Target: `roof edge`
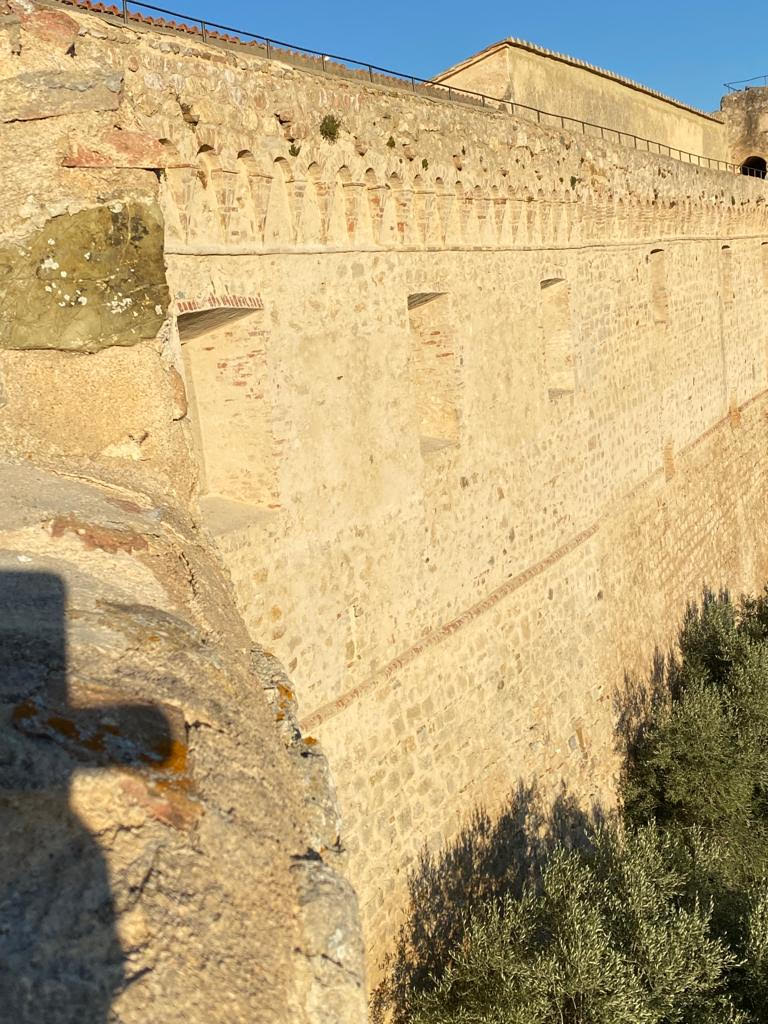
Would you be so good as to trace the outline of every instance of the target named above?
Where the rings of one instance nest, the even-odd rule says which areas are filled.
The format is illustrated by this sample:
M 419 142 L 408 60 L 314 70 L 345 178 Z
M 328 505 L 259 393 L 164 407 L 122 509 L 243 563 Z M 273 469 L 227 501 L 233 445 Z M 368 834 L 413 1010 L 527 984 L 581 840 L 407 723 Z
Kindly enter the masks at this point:
M 646 94 L 716 123 L 723 123 L 720 117 L 715 114 L 704 111 L 628 78 L 580 59 L 548 49 L 531 42 L 513 37 L 509 37 L 493 43 L 462 61 L 433 76 L 433 81 L 440 82 L 446 77 L 475 64 L 482 58 L 504 47 L 512 47 L 521 49 L 589 71 L 601 77 L 607 78 L 627 87 Z

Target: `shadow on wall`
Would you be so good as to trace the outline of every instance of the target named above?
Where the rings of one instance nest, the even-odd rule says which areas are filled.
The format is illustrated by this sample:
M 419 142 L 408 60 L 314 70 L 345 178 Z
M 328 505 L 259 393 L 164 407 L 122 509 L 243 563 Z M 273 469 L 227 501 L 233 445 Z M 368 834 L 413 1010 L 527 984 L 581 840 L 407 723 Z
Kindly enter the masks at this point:
M 440 976 L 449 960 L 449 952 L 462 938 L 466 910 L 485 900 L 511 892 L 519 895 L 525 882 L 535 880 L 558 841 L 571 848 L 587 845 L 595 827 L 606 819 L 599 807 L 585 813 L 569 795 L 561 795 L 545 814 L 536 788 L 520 783 L 497 819 L 493 821 L 483 809 L 478 809 L 454 842 L 436 856 L 424 851 L 409 881 L 409 897 L 405 922 L 399 934 L 396 950 L 384 965 L 385 978 L 373 995 L 372 1016 L 375 1024 L 391 1020 L 398 1024 L 408 1024 L 408 994 L 428 987 L 430 975 Z
M 94 700 L 94 689 L 77 701 L 68 687 L 66 587 L 57 575 L 41 572 L 0 572 L 0 1003 L 2 1020 L 19 1024 L 101 1024 L 108 1020 L 113 996 L 130 981 L 116 929 L 116 911 L 106 863 L 97 842 L 70 805 L 70 782 L 76 769 L 97 778 L 108 765 L 147 767 L 149 749 L 152 761 L 163 762 L 171 750 L 171 733 L 164 714 L 151 704 L 113 704 L 103 692 Z
M 498 900 L 509 892 L 519 898 L 526 883 L 536 886 L 555 848 L 560 844 L 568 849 L 589 849 L 598 826 L 617 821 L 617 812 L 606 813 L 599 805 L 586 810 L 564 791 L 547 810 L 536 787 L 520 782 L 495 821 L 480 808 L 454 841 L 436 855 L 424 850 L 410 878 L 405 922 L 400 931 L 395 951 L 383 964 L 384 980 L 374 993 L 372 1007 L 374 1024 L 409 1024 L 412 996 L 432 988 L 432 978 L 440 978 L 466 933 L 467 913 L 488 900 Z M 679 651 L 696 635 L 705 609 L 714 604 L 731 604 L 729 591 L 704 588 L 699 602 L 687 603 L 676 646 L 665 653 L 656 647 L 645 679 L 625 675 L 623 686 L 614 693 L 615 745 L 626 766 L 635 756 L 646 727 L 661 702 L 681 697 L 685 672 Z

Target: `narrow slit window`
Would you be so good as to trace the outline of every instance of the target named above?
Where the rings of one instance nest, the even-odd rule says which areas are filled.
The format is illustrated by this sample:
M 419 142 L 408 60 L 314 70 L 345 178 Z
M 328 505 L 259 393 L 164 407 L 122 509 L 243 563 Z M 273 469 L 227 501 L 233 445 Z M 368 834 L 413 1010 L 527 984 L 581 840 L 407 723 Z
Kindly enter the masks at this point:
M 278 503 L 275 447 L 266 392 L 266 344 L 262 310 L 220 307 L 179 315 L 177 322 L 184 362 L 193 431 L 200 457 L 202 505 L 218 511 L 237 505 L 263 509 L 274 508 Z
M 653 321 L 658 324 L 667 323 L 668 317 L 667 272 L 665 251 L 661 249 L 653 249 L 649 255 L 650 292 L 651 296 L 651 310 Z
M 540 281 L 541 299 L 541 326 L 544 343 L 545 370 L 548 392 L 551 399 L 574 392 L 576 387 L 574 341 L 573 337 L 569 286 L 566 280 L 561 278 L 553 278 Z
M 764 288 L 768 288 L 768 241 L 761 243 L 760 251 L 761 255 L 762 275 L 763 284 Z
M 731 304 L 734 298 L 733 283 L 732 248 L 726 244 L 721 247 L 720 262 L 720 286 L 722 303 L 726 306 Z
M 410 365 L 412 381 L 418 407 L 420 441 L 422 452 L 426 454 L 457 443 L 459 439 L 458 393 L 459 389 L 455 331 L 449 297 L 446 293 L 421 292 L 408 295 L 408 312 L 411 341 Z

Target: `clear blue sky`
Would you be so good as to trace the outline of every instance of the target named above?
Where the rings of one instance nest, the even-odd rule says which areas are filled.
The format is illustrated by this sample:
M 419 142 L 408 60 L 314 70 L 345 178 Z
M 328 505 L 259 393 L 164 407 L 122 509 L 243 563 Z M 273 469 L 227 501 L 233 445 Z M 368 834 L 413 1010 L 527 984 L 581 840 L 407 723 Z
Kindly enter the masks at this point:
M 308 47 L 366 60 L 385 67 L 427 77 L 506 36 L 519 37 L 608 68 L 706 110 L 717 109 L 724 82 L 768 73 L 768 2 L 764 0 L 726 2 L 677 0 L 527 0 L 523 2 L 492 0 L 474 4 L 463 0 L 387 0 L 378 3 L 355 0 L 282 0 L 276 3 L 256 4 L 235 0 L 153 0 L 159 5 Z

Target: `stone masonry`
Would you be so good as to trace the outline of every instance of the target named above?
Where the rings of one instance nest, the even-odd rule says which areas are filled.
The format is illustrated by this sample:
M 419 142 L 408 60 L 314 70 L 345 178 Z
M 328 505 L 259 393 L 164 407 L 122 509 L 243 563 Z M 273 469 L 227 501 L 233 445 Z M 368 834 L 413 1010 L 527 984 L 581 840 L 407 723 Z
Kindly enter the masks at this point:
M 188 934 L 221 968 L 196 1005 L 183 1005 L 184 954 L 171 944 L 128 989 L 113 970 L 116 1021 L 168 1019 L 152 1000 L 165 991 L 187 1021 L 225 1019 L 220 990 L 236 992 L 234 1020 L 361 1021 L 362 974 L 347 874 L 360 903 L 370 989 L 402 920 L 407 878 L 421 851 L 443 849 L 479 805 L 493 816 L 520 782 L 536 783 L 544 799 L 566 790 L 585 806 L 615 804 L 614 694 L 628 674 L 647 675 L 654 650 L 670 644 L 685 607 L 705 586 L 755 590 L 767 580 L 765 447 L 768 433 L 768 209 L 765 183 L 485 109 L 296 66 L 230 47 L 66 7 L 6 1 L 0 34 L 0 106 L 6 170 L 0 250 L 0 436 L 13 470 L 51 475 L 103 496 L 88 520 L 164 546 L 183 621 L 227 620 L 189 640 L 216 668 L 188 676 L 182 698 L 153 674 L 138 677 L 120 696 L 176 706 L 192 736 L 208 736 L 202 816 L 177 833 L 138 791 L 155 785 L 139 772 L 125 791 L 120 758 L 98 776 L 146 808 L 159 858 L 193 850 L 211 886 L 240 908 L 239 940 L 211 925 L 210 902 L 197 895 L 186 913 Z M 53 557 L 48 545 L 84 547 L 78 498 L 65 494 L 26 558 Z M 88 823 L 98 797 L 85 788 L 77 810 L 110 863 L 123 805 L 106 806 L 100 827 Z M 247 822 L 277 878 L 250 879 L 251 854 L 237 855 L 226 821 Z M 285 993 L 254 1017 L 262 973 L 245 985 L 242 973 L 268 949 Z M 119 602 L 165 610 L 171 598 L 136 569 L 120 584 L 138 595 Z M 228 788 L 241 771 L 275 796 L 270 805 Z M 113 522 L 109 496 L 139 506 L 141 522 Z M 146 924 L 146 950 L 165 949 L 160 912 Z M 120 543 L 110 557 L 126 567 L 149 557 Z M 272 705 L 249 695 L 247 678 L 265 680 Z M 327 755 L 342 815 L 340 827 L 320 749 Z M 113 896 L 122 919 L 126 883 L 114 872 Z M 255 678 L 240 659 L 247 646 L 257 645 Z M 216 819 L 216 842 L 200 846 L 200 828 Z M 190 543 L 205 563 L 203 574 L 186 568 Z M 19 735 L 36 743 L 37 705 Z M 182 872 L 162 904 L 179 907 Z M 730 160 L 761 153 L 757 136 Z M 261 928 L 264 907 L 272 907 L 274 931 Z M 223 955 L 234 941 L 249 957 Z

